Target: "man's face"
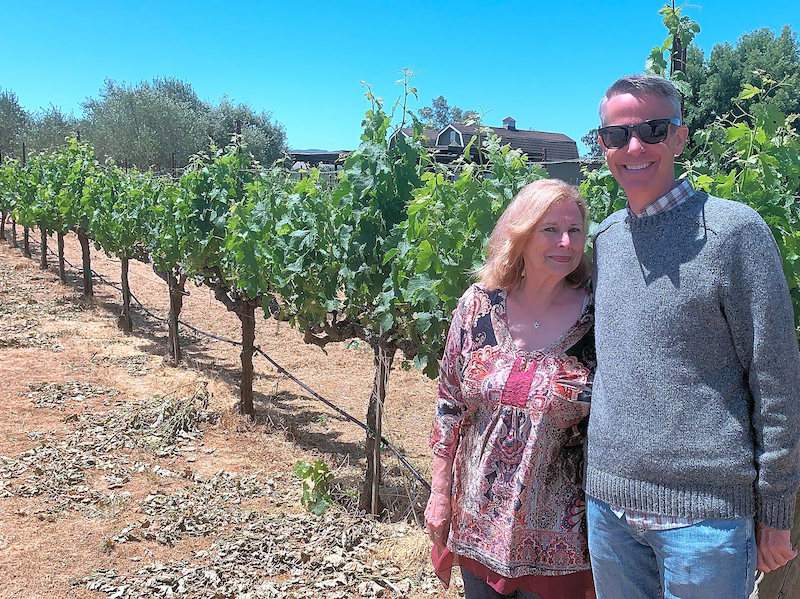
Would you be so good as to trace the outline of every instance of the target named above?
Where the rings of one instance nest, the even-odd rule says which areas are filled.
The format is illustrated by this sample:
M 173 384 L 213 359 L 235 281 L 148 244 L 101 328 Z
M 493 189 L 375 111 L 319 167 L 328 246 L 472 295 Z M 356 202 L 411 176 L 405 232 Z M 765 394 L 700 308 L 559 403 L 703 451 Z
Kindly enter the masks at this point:
M 607 148 L 600 139 L 609 169 L 626 194 L 634 209 L 639 211 L 674 187 L 674 157 L 682 152 L 688 135 L 688 130 L 684 125 L 678 126 L 670 125 L 668 137 L 663 141 L 655 144 L 648 144 L 641 141 L 634 131 L 627 144 L 620 148 Z M 668 100 L 660 96 L 644 95 L 634 95 L 626 93 L 613 96 L 605 104 L 603 126 L 616 125 L 635 125 L 649 120 L 675 117 L 675 111 Z

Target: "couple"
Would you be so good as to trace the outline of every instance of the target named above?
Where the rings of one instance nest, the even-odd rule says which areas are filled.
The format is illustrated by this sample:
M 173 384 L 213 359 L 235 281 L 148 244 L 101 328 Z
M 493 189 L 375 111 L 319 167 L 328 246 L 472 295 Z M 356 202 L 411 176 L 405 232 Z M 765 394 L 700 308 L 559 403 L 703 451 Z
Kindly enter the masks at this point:
M 601 100 L 599 137 L 609 169 L 628 197 L 628 207 L 605 219 L 594 238 L 594 276 L 584 260 L 587 208 L 573 187 L 555 180 L 538 181 L 523 188 L 500 218 L 490 238 L 487 261 L 455 310 L 441 366 L 438 399 L 431 442 L 434 454 L 431 496 L 425 516 L 438 573 L 446 579 L 454 556 L 461 567 L 467 598 L 523 597 L 541 599 L 656 599 L 747 599 L 754 587 L 754 573 L 778 569 L 796 556 L 789 535 L 800 477 L 800 363 L 790 299 L 776 246 L 766 223 L 745 205 L 712 197 L 674 179 L 674 158 L 682 152 L 688 135 L 677 90 L 666 79 L 637 75 L 616 81 Z

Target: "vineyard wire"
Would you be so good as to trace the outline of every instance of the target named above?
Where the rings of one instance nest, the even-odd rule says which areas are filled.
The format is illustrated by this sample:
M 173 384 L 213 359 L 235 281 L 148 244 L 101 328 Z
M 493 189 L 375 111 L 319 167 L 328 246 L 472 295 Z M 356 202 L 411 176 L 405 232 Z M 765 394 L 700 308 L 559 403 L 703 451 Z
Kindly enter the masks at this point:
M 377 435 L 369 426 L 318 393 L 297 377 L 278 363 L 258 346 L 254 346 L 254 352 L 266 360 L 281 374 L 287 377 L 317 400 L 321 402 L 350 422 L 358 426 L 374 439 Z M 408 469 L 415 479 L 419 482 L 430 492 L 431 488 L 430 484 L 426 479 L 390 441 L 381 435 L 380 440 L 396 457 L 404 467 Z M 204 331 L 179 319 L 178 323 L 188 329 L 207 338 L 235 346 L 242 347 L 241 342 Z M 131 297 L 139 308 L 149 316 L 160 322 L 167 322 L 167 319 L 157 315 L 148 309 L 131 291 Z M 102 283 L 119 291 L 122 287 L 107 279 L 92 268 L 92 275 Z M 73 269 L 78 271 L 78 268 L 64 257 L 65 262 Z M 59 256 L 48 247 L 47 251 L 54 256 Z M 37 242 L 31 240 L 31 245 L 40 246 Z

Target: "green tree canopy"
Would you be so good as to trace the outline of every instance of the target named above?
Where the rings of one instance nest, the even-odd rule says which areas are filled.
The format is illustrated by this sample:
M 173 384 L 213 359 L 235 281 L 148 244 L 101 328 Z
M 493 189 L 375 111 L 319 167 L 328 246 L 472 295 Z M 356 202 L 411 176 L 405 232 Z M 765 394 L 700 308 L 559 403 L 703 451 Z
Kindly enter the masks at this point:
M 4 157 L 20 155 L 24 132 L 28 124 L 30 117 L 20 104 L 17 95 L 11 91 L 0 88 L 0 152 Z
M 49 107 L 31 115 L 29 127 L 25 135 L 26 140 L 31 149 L 37 151 L 47 151 L 64 145 L 67 137 L 74 135 L 79 127 L 79 120 L 72 115 L 64 113 L 60 108 L 51 104 Z
M 456 106 L 450 106 L 447 100 L 444 96 L 439 96 L 432 101 L 431 106 L 421 108 L 418 112 L 419 119 L 427 126 L 440 129 L 453 122 L 463 122 L 469 119 L 475 119 L 480 115 L 475 111 L 462 109 Z
M 690 47 L 687 62 L 687 77 L 692 89 L 692 95 L 685 103 L 685 120 L 692 131 L 707 127 L 717 116 L 729 112 L 733 106 L 733 99 L 739 95 L 745 84 L 761 85 L 763 73 L 775 81 L 783 83 L 770 100 L 784 113 L 800 113 L 800 51 L 795 34 L 787 25 L 778 36 L 768 29 L 758 29 L 741 37 L 735 46 L 728 44 L 718 44 L 712 50 L 708 59 L 704 61 L 702 51 L 695 47 Z
M 211 109 L 209 116 L 209 126 L 208 135 L 218 147 L 224 147 L 230 143 L 231 135 L 236 132 L 237 122 L 241 127 L 242 141 L 255 159 L 263 165 L 269 165 L 281 156 L 286 150 L 286 135 L 281 125 L 272 121 L 270 113 L 264 112 L 256 113 L 251 107 L 245 104 L 235 104 L 227 98 L 223 98 L 218 106 Z
M 119 84 L 111 80 L 107 80 L 98 98 L 90 98 L 84 104 L 84 122 L 81 127 L 87 140 L 93 144 L 99 158 L 112 157 L 120 162 L 124 161 L 143 169 L 153 166 L 162 170 L 170 167 L 173 153 L 178 166 L 186 164 L 190 155 L 205 147 L 208 113 L 189 85 L 170 79 L 156 79 L 151 82 L 144 82 L 134 85 Z

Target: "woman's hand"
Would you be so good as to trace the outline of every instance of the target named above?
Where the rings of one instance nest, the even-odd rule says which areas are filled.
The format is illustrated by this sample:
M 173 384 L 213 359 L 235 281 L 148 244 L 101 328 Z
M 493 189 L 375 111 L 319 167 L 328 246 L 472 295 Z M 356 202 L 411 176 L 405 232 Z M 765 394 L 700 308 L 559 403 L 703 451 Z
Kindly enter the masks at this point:
M 451 516 L 451 509 L 450 496 L 437 491 L 433 490 L 430 495 L 424 514 L 425 518 L 425 528 L 431 541 L 436 545 L 445 546 L 449 532 Z

